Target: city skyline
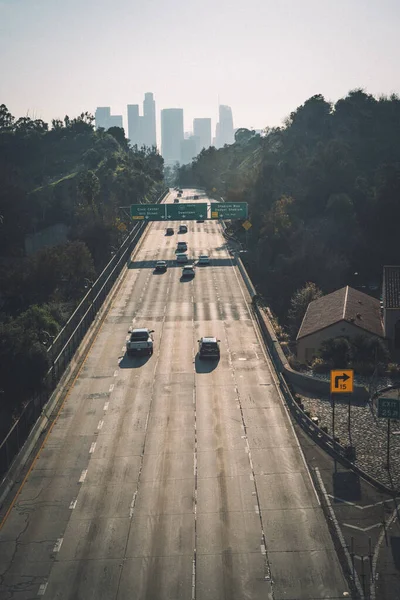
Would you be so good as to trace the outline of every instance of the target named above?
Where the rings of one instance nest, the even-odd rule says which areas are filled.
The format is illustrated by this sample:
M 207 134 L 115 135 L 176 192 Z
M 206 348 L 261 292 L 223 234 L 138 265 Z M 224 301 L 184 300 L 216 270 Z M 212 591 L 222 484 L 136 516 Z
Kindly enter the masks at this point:
M 208 117 L 194 118 L 191 131 L 186 131 L 184 127 L 184 108 L 166 108 L 160 110 L 160 132 L 157 136 L 156 125 L 156 105 L 153 93 L 147 91 L 143 104 L 143 116 L 139 114 L 139 105 L 127 104 L 127 124 L 123 124 L 121 115 L 111 115 L 111 107 L 97 107 L 95 113 L 95 127 L 107 128 L 119 122 L 132 146 L 136 145 L 140 147 L 144 145 L 148 147 L 156 145 L 168 165 L 177 162 L 186 164 L 199 154 L 201 150 L 212 145 L 220 148 L 227 144 L 234 144 L 234 132 L 232 110 L 230 106 L 224 105 L 219 105 L 219 118 L 215 128 L 215 136 L 212 136 L 212 119 Z
M 126 100 L 133 104 L 141 104 L 143 99 L 136 91 L 152 89 L 159 107 L 185 106 L 185 131 L 196 117 L 212 117 L 214 129 L 218 116 L 218 95 L 222 104 L 230 104 L 234 113 L 236 126 L 258 129 L 281 125 L 286 117 L 313 95 L 322 94 L 329 101 L 335 102 L 353 89 L 362 88 L 376 96 L 400 91 L 398 72 L 400 53 L 397 35 L 400 24 L 400 4 L 394 0 L 382 0 L 379 4 L 360 0 L 325 5 L 317 0 L 305 0 L 300 4 L 290 0 L 280 3 L 269 0 L 252 0 L 244 6 L 239 0 L 215 2 L 194 0 L 190 3 L 174 0 L 173 6 L 156 0 L 144 5 L 118 0 L 111 4 L 104 0 L 70 1 L 66 7 L 51 0 L 0 0 L 0 50 L 7 59 L 7 68 L 3 69 L 1 99 L 14 115 L 41 118 L 50 124 L 52 119 L 76 116 L 85 111 L 93 113 L 98 103 L 111 107 L 116 115 L 122 115 L 126 126 Z M 200 54 L 198 44 L 206 30 L 207 38 Z M 86 25 L 89 21 L 93 30 L 88 43 Z M 182 37 L 189 22 L 192 28 L 182 44 Z M 40 24 L 43 35 L 37 37 L 35 23 Z M 187 85 L 189 75 L 195 85 Z M 156 124 L 160 132 L 159 110 Z M 137 53 L 142 46 L 147 51 Z M 169 42 L 165 44 L 166 30 Z

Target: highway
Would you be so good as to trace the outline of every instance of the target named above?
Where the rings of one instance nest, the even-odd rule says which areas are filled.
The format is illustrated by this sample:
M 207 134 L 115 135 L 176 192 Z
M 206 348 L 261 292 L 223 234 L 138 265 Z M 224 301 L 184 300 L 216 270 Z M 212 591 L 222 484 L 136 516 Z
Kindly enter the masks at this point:
M 228 251 L 218 222 L 188 222 L 188 234 L 177 235 L 178 223 L 173 223 L 175 236 L 164 236 L 165 223 L 151 223 L 57 420 L 0 532 L 0 600 L 44 598 L 54 600 L 308 600 L 344 598 L 348 591 L 316 492 L 251 316 L 248 294 Z M 131 326 L 154 328 L 154 353 L 151 357 L 127 358 L 124 344 Z M 174 261 L 177 240 L 187 240 L 190 258 L 208 252 L 213 264 L 197 268 L 194 280 L 180 281 L 181 269 Z M 218 363 L 198 361 L 197 341 L 200 336 L 215 336 L 221 340 L 221 358 Z M 168 260 L 169 268 L 165 274 L 153 274 L 155 260 Z

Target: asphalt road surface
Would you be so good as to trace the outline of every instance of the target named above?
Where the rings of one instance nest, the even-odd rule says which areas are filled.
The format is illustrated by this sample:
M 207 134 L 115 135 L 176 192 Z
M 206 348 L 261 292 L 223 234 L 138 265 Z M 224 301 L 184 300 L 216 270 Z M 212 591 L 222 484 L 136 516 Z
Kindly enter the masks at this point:
M 348 597 L 348 590 L 311 479 L 253 323 L 244 286 L 228 252 L 218 222 L 189 222 L 187 234 L 177 235 L 178 223 L 173 223 L 175 236 L 164 236 L 164 223 L 152 224 L 127 273 L 122 286 L 74 384 L 59 417 L 0 532 L 0 598 L 24 600 L 38 597 L 61 600 L 246 600 L 310 600 Z M 124 347 L 129 326 L 154 328 L 155 345 L 152 357 L 127 358 Z M 182 282 L 181 269 L 174 261 L 177 240 L 187 240 L 189 258 L 208 252 L 213 264 L 197 268 L 194 280 Z M 217 336 L 221 341 L 221 361 L 201 362 L 197 356 L 197 339 L 202 336 Z M 165 274 L 153 274 L 155 260 L 168 260 L 169 268 Z

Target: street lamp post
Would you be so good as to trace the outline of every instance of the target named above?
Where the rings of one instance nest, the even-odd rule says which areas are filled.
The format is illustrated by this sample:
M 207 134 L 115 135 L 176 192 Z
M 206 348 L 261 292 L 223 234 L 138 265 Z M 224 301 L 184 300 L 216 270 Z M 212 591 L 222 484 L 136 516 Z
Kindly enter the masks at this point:
M 89 293 L 90 309 L 93 317 L 93 297 L 92 292 L 93 284 L 94 282 L 88 278 L 84 278 L 85 284 L 85 289 L 88 289 L 89 287 Z
M 55 363 L 54 352 L 52 348 L 52 345 L 55 338 L 56 337 L 50 334 L 49 333 L 49 332 L 42 330 L 40 335 L 42 339 L 40 340 L 43 345 L 47 348 L 50 349 L 50 358 L 52 365 L 52 379 L 54 380 L 56 375 L 55 372 Z

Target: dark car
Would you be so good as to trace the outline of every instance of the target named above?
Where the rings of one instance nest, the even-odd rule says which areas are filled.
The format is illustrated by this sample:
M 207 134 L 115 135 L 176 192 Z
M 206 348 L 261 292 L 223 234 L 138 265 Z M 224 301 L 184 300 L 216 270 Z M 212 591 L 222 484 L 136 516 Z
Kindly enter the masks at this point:
M 194 195 L 193 199 L 194 197 L 194 200 L 198 200 L 199 198 L 199 196 L 198 195 Z
M 175 198 L 174 201 L 174 203 L 179 203 L 179 198 Z
M 173 235 L 174 233 L 174 229 L 171 227 L 167 227 L 166 230 L 165 234 L 168 235 Z
M 209 358 L 218 359 L 220 356 L 220 349 L 219 344 L 220 340 L 218 340 L 214 337 L 203 337 L 198 340 L 199 346 L 199 359 L 205 358 Z
M 167 265 L 166 261 L 157 261 L 155 267 L 155 272 L 166 272 L 167 270 Z
M 184 266 L 182 270 L 182 276 L 181 274 L 182 279 L 195 277 L 195 270 L 194 266 Z

